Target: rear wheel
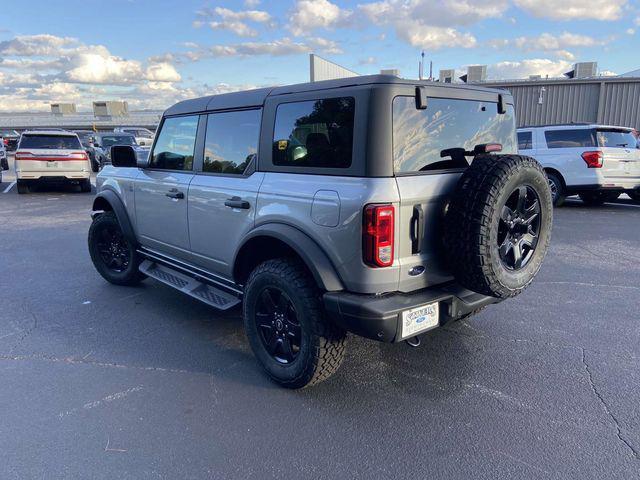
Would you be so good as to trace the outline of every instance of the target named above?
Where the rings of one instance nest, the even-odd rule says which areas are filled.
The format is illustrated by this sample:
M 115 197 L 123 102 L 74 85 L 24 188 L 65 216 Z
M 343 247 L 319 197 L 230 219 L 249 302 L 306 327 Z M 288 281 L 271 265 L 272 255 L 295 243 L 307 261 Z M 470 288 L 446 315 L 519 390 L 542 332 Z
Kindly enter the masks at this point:
M 84 179 L 80 181 L 80 188 L 82 193 L 90 193 L 92 188 L 91 184 L 90 179 Z
M 243 315 L 245 330 L 252 349 L 263 369 L 272 380 L 286 388 L 300 388 L 316 384 L 330 377 L 340 367 L 345 351 L 346 333 L 325 318 L 321 300 L 321 294 L 310 275 L 299 263 L 289 259 L 273 259 L 262 263 L 252 272 L 246 285 L 243 306 Z
M 18 194 L 24 194 L 29 193 L 30 190 L 28 185 L 23 181 L 19 180 L 17 180 L 16 185 Z
M 559 207 L 563 205 L 566 197 L 564 185 L 560 177 L 556 174 L 552 172 L 546 172 L 549 186 L 551 192 L 553 205 L 556 207 Z
M 480 155 L 475 157 L 471 165 L 460 178 L 446 215 L 444 241 L 446 256 L 453 273 L 460 284 L 472 291 L 499 298 L 512 297 L 522 292 L 531 282 L 539 270 L 547 251 L 550 240 L 553 214 L 552 199 L 547 177 L 538 162 L 533 158 L 515 155 Z
M 91 259 L 96 269 L 107 282 L 119 285 L 136 285 L 146 277 L 138 268 L 142 260 L 136 251 L 135 247 L 124 235 L 116 217 L 113 212 L 105 212 L 94 219 L 89 230 L 88 243 Z
M 602 205 L 606 202 L 610 202 L 615 200 L 622 194 L 620 192 L 593 191 L 595 192 L 584 192 L 579 194 L 579 196 L 583 202 L 587 205 L 592 206 L 598 206 Z

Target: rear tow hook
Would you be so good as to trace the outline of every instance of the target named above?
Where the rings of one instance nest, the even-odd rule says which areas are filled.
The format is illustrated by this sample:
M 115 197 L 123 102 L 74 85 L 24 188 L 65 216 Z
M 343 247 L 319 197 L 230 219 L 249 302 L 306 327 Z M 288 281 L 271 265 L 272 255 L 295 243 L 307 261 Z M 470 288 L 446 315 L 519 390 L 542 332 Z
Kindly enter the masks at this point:
M 416 348 L 420 346 L 421 342 L 419 335 L 405 340 L 405 343 L 411 347 Z

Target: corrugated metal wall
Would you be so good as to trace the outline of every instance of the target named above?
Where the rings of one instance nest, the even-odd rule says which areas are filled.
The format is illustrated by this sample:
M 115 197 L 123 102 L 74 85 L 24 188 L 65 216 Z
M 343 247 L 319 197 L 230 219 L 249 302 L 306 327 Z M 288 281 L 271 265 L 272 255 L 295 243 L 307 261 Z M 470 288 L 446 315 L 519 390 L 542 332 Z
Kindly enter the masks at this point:
M 603 91 L 603 105 L 601 123 L 634 127 L 640 129 L 640 79 L 634 82 L 614 83 L 605 83 Z
M 609 79 L 562 81 L 538 81 L 510 83 L 506 82 L 485 83 L 481 85 L 507 89 L 514 97 L 518 126 L 589 122 L 640 128 L 640 78 L 620 79 Z

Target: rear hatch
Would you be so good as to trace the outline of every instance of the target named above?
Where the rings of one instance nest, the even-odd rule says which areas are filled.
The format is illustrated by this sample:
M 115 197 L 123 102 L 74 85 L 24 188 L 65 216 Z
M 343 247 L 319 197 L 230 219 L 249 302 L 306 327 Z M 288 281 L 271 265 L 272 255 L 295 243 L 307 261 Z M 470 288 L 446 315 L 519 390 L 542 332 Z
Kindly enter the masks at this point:
M 76 134 L 49 134 L 29 133 L 23 134 L 15 158 L 22 173 L 37 172 L 43 176 L 56 176 L 61 173 L 86 171 L 90 169 L 87 156 Z
M 445 150 L 460 148 L 471 152 L 477 144 L 502 144 L 502 153 L 517 153 L 517 144 L 514 108 L 508 104 L 504 114 L 499 114 L 497 103 L 481 100 L 470 100 L 429 98 L 427 109 L 417 109 L 414 97 L 397 96 L 393 102 L 393 162 L 400 199 L 396 247 L 396 258 L 400 263 L 400 275 L 399 290 L 407 292 L 448 281 L 452 278 L 442 263 L 441 231 L 446 203 L 461 174 L 468 167 L 472 157 L 449 156 Z
M 603 160 L 602 173 L 605 179 L 614 182 L 640 180 L 640 149 L 637 148 L 637 141 L 631 130 L 627 129 L 605 128 L 597 128 L 596 133 L 598 145 L 602 151 L 603 155 Z

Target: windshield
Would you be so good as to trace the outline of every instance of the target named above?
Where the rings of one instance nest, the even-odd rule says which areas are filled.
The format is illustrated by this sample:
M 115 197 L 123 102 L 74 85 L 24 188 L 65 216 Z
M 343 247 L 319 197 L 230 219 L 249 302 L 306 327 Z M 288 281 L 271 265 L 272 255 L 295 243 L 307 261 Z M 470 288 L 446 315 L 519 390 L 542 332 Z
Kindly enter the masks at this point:
M 598 146 L 602 147 L 627 148 L 637 148 L 638 142 L 632 132 L 626 130 L 598 129 L 597 132 Z
M 129 145 L 133 146 L 137 145 L 134 137 L 129 135 L 110 135 L 108 136 L 103 136 L 101 143 L 102 147 L 110 147 L 116 145 Z
M 466 158 L 462 151 L 472 151 L 476 145 L 501 143 L 503 153 L 517 153 L 517 144 L 515 118 L 513 106 L 509 105 L 505 114 L 497 114 L 497 103 L 468 100 L 429 98 L 427 108 L 423 110 L 416 109 L 414 97 L 400 96 L 393 100 L 393 144 L 394 172 L 399 173 L 412 173 L 433 170 L 459 168 L 466 168 L 471 158 Z
M 35 149 L 56 149 L 69 150 L 80 149 L 82 148 L 78 137 L 74 135 L 40 135 L 29 134 L 21 136 L 20 149 L 28 148 Z

